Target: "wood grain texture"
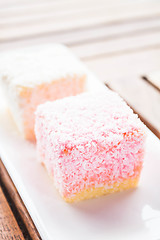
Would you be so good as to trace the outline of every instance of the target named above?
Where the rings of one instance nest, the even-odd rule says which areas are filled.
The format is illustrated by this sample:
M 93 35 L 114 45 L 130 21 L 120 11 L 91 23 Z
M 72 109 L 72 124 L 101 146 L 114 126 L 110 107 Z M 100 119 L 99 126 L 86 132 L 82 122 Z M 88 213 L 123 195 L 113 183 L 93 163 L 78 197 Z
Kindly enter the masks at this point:
M 160 110 L 159 112 L 160 106 L 160 94 L 146 82 L 139 78 L 134 77 L 133 82 L 131 78 L 130 77 L 130 82 L 126 79 L 124 78 L 111 81 L 107 84 L 110 88 L 119 93 L 123 98 L 140 117 L 141 119 L 152 132 L 160 139 Z
M 109 41 L 105 40 L 92 43 L 92 42 L 86 44 L 82 44 L 79 46 L 72 47 L 72 51 L 79 57 L 83 60 L 98 58 L 105 56 L 105 57 L 115 55 L 121 55 L 126 52 L 133 52 L 145 49 L 150 48 L 160 47 L 160 31 L 156 31 L 158 32 L 148 33 L 143 33 L 143 35 L 136 36 L 130 35 L 132 36 L 125 36 L 121 38 L 108 40 Z
M 40 18 L 43 16 L 47 16 L 47 12 L 49 16 L 51 16 L 66 15 L 70 13 L 77 12 L 92 10 L 96 8 L 108 5 L 109 8 L 117 6 L 123 6 L 130 3 L 129 2 L 128 0 L 118 0 L 114 1 L 108 0 L 85 0 L 77 1 L 73 0 L 55 1 L 35 1 L 35 0 L 31 2 L 29 1 L 25 2 L 24 0 L 17 5 L 14 4 L 14 1 L 10 2 L 10 5 L 6 7 L 1 8 L 0 11 L 0 20 L 7 20 L 7 22 L 10 22 L 10 19 L 16 20 L 29 19 L 27 20 L 32 19 L 32 20 Z M 135 0 L 136 3 L 139 0 Z
M 87 28 L 79 29 L 72 31 L 73 30 L 54 34 L 54 33 L 38 35 L 22 38 L 21 37 L 16 41 L 13 40 L 15 39 L 9 39 L 5 41 L 1 41 L 0 48 L 0 50 L 4 50 L 8 48 L 8 47 L 13 48 L 17 46 L 23 46 L 32 44 L 36 44 L 44 42 L 59 42 L 71 46 L 84 44 L 96 42 L 104 40 L 110 40 L 119 39 L 130 36 L 130 37 L 135 36 L 142 35 L 147 33 L 151 33 L 158 32 L 160 28 L 160 17 L 150 17 L 152 18 L 140 19 L 124 22 L 119 22 L 112 24 L 106 24 L 98 25 Z
M 51 12 L 51 15 L 47 12 L 41 16 L 36 19 L 30 19 L 30 14 L 27 14 L 27 18 L 14 20 L 9 23 L 5 22 L 0 23 L 0 40 L 5 41 L 11 39 L 15 39 L 38 35 L 67 31 L 86 28 L 101 24 L 111 23 L 121 21 L 134 19 L 138 18 L 142 19 L 146 17 L 156 16 L 160 16 L 160 2 L 153 0 L 155 1 L 146 1 L 145 4 L 140 1 L 133 1 L 135 2 L 128 1 L 125 4 L 123 3 L 112 6 L 112 1 L 108 1 L 104 4 L 99 4 L 95 6 L 89 2 L 88 8 L 87 5 L 87 1 L 84 1 L 84 7 L 82 11 L 80 11 L 77 6 L 73 11 L 66 12 L 56 11 Z M 66 9 L 70 9 L 69 4 L 68 4 Z M 3 16 L 3 13 L 0 14 Z
M 145 80 L 159 91 L 160 91 L 160 68 L 159 66 L 159 71 L 154 72 L 143 75 L 142 78 Z
M 23 234 L 22 233 L 19 227 L 11 210 L 6 199 L 2 190 L 0 186 L 0 239 L 3 240 L 3 239 L 6 240 L 24 240 Z
M 140 51 L 136 52 L 124 53 L 120 55 L 114 55 L 106 57 L 107 56 L 103 56 L 99 58 L 86 60 L 84 62 L 88 65 L 89 69 L 93 71 L 101 81 L 109 83 L 115 79 L 119 79 L 123 78 L 128 79 L 129 84 L 132 80 L 134 83 L 134 78 L 142 76 L 147 74 L 152 71 L 156 71 L 160 66 L 160 48 L 156 48 L 158 49 L 147 49 Z
M 87 60 L 85 61 L 90 69 L 94 71 L 99 78 L 104 82 L 108 84 L 111 88 L 120 94 L 128 103 L 144 120 L 147 126 L 160 138 L 160 96 L 159 92 L 155 90 L 152 86 L 142 79 L 141 76 L 145 73 L 153 71 L 159 67 L 160 59 L 160 48 L 153 50 L 147 50 L 140 52 L 136 52 L 108 57 Z
M 0 178 L 3 183 L 7 189 L 9 194 L 13 201 L 20 215 L 23 220 L 26 227 L 30 235 L 33 240 L 41 240 L 41 238 L 38 232 L 37 231 L 35 226 L 30 216 L 21 199 L 11 179 L 8 174 L 8 173 L 5 168 L 1 160 L 0 161 Z M 0 196 L 0 200 L 1 202 L 1 198 Z M 20 239 L 22 238 L 18 238 L 16 239 Z M 2 233 L 3 235 L 3 230 Z M 8 220 L 9 222 L 9 219 Z

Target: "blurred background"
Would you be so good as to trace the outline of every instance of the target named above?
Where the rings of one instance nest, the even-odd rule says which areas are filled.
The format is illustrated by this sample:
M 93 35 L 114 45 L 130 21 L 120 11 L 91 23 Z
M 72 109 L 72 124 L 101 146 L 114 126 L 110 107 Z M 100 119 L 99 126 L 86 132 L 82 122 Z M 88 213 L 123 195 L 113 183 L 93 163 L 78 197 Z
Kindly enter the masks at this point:
M 160 0 L 69 0 L 0 0 L 0 54 L 6 50 L 15 49 L 20 47 L 52 42 L 58 42 L 67 45 L 98 77 L 112 89 L 119 93 L 127 102 L 140 116 L 150 129 L 160 138 Z

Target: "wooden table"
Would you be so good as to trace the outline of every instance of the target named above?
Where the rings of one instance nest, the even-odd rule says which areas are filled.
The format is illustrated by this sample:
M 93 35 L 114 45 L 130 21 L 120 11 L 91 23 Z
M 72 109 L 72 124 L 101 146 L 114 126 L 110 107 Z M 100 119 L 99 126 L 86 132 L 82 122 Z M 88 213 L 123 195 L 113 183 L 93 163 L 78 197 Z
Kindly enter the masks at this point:
M 127 102 L 141 118 L 148 127 L 160 138 L 160 2 L 157 0 L 147 0 L 143 1 L 137 0 L 132 1 L 128 0 L 53 0 L 0 0 L 0 52 L 19 47 L 49 42 L 58 42 L 63 43 L 70 47 L 73 52 L 86 63 L 86 64 L 98 77 L 112 89 L 118 92 Z M 7 172 L 1 161 L 0 166 L 0 239 L 41 239 Z

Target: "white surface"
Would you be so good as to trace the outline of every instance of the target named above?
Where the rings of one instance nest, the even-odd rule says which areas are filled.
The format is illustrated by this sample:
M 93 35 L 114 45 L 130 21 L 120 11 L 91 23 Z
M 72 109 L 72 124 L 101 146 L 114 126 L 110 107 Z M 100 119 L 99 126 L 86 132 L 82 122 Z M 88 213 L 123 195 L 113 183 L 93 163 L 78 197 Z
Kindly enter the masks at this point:
M 8 85 L 8 87 L 13 87 L 26 86 L 31 87 L 46 82 L 50 82 L 65 77 L 76 74 L 81 76 L 85 74 L 86 68 L 82 62 L 74 56 L 72 52 L 65 45 L 59 44 L 53 43 L 55 44 L 45 44 L 27 47 L 25 48 L 21 48 L 3 53 L 1 53 L 0 58 L 0 80 Z
M 145 163 L 139 186 L 136 190 L 131 190 L 124 192 L 110 195 L 95 199 L 73 204 L 68 204 L 63 201 L 55 189 L 54 185 L 44 169 L 36 160 L 35 146 L 24 140 L 20 136 L 17 131 L 14 123 L 5 107 L 2 103 L 2 95 L 1 95 L 0 104 L 1 108 L 0 117 L 0 154 L 2 159 L 32 218 L 43 240 L 92 240 L 121 239 L 126 240 L 130 239 L 143 240 L 141 239 L 149 240 L 153 239 L 156 240 L 160 239 L 160 176 L 160 142 L 149 130 L 146 148 Z

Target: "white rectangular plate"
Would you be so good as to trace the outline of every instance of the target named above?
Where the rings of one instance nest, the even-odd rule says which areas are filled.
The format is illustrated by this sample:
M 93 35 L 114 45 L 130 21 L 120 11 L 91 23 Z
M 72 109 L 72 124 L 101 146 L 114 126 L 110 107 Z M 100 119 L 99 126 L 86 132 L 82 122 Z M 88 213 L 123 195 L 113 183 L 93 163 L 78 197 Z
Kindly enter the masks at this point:
M 129 239 L 143 240 L 160 239 L 160 142 L 148 129 L 148 137 L 146 145 L 146 152 L 144 168 L 141 177 L 140 183 L 137 189 L 131 190 L 102 197 L 95 199 L 72 204 L 68 204 L 63 201 L 55 189 L 53 183 L 40 163 L 36 161 L 36 156 L 35 145 L 23 140 L 17 131 L 14 123 L 6 107 L 1 96 L 0 103 L 1 107 L 0 114 L 0 155 L 4 164 L 8 171 L 20 195 L 32 218 L 43 240 L 92 240 L 121 239 L 125 240 Z

